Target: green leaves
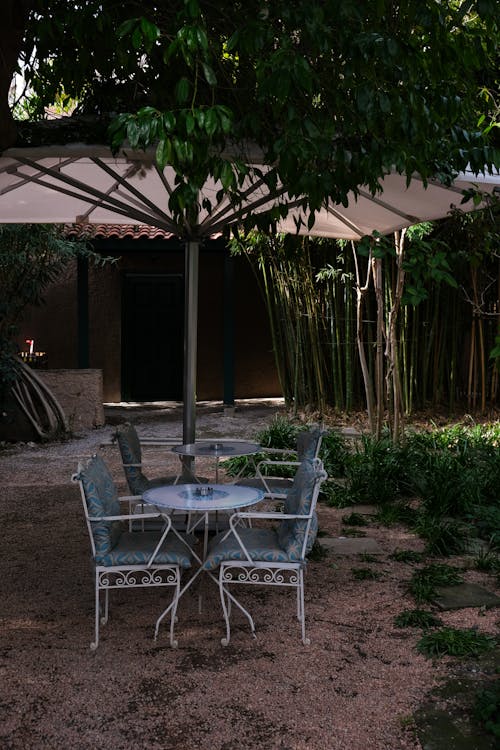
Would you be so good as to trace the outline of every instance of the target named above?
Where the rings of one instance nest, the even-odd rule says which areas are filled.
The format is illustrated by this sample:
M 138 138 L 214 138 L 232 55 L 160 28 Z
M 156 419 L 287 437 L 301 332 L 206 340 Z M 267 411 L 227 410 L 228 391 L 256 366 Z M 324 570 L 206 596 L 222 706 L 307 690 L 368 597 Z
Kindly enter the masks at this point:
M 438 173 L 450 175 L 469 163 L 479 169 L 500 159 L 492 144 L 499 123 L 494 98 L 498 32 L 491 0 L 474 0 L 465 7 L 463 3 L 413 0 L 392 7 L 382 0 L 367 4 L 326 0 L 318 5 L 300 0 L 291 4 L 280 0 L 264 6 L 255 0 L 237 4 L 224 0 L 216 4 L 193 0 L 165 3 L 94 0 L 73 4 L 63 0 L 51 0 L 51 14 L 32 15 L 26 35 L 25 62 L 35 47 L 36 60 L 27 64 L 33 95 L 28 113 L 42 115 L 62 90 L 78 102 L 80 112 L 106 117 L 111 111 L 117 119 L 110 132 L 112 149 L 118 149 L 123 138 L 142 148 L 155 145 L 160 162 L 189 169 L 188 181 L 212 172 L 211 159 L 229 144 L 250 142 L 260 148 L 268 164 L 276 164 L 280 178 L 291 195 L 303 195 L 313 208 L 327 197 L 344 204 L 350 191 L 365 183 L 375 190 L 379 177 L 392 167 L 408 175 L 419 171 L 425 179 Z
M 161 33 L 157 25 L 142 16 L 138 18 L 129 19 L 120 25 L 117 31 L 117 36 L 122 39 L 130 36 L 134 50 L 139 50 L 143 48 L 149 53 L 160 37 Z

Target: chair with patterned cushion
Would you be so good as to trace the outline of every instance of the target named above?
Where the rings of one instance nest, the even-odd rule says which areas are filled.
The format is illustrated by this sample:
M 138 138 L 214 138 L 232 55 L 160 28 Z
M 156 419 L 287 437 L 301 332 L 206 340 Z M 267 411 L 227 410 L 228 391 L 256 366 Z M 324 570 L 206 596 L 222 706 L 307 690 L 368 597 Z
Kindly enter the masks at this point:
M 127 422 L 118 426 L 113 435 L 113 440 L 118 443 L 125 475 L 130 492 L 135 496 L 141 496 L 148 489 L 155 487 L 174 484 L 179 481 L 181 474 L 148 478 L 143 471 L 143 460 L 141 442 L 135 426 Z M 155 511 L 142 503 L 141 498 L 137 497 L 138 501 L 135 506 L 135 513 L 140 521 L 140 526 L 143 530 L 158 528 L 158 521 L 145 521 L 145 514 Z M 178 516 L 174 521 L 176 528 L 186 528 L 186 514 L 173 514 Z M 149 446 L 162 447 L 170 444 L 161 441 L 147 441 Z
M 219 567 L 219 588 L 226 626 L 226 636 L 222 640 L 223 645 L 228 645 L 230 638 L 230 599 L 227 588 L 234 584 L 256 584 L 295 587 L 297 595 L 297 617 L 301 625 L 303 644 L 309 644 L 305 631 L 304 590 L 304 573 L 306 565 L 306 555 L 310 552 L 317 534 L 318 525 L 316 511 L 317 500 L 321 484 L 328 477 L 319 458 L 306 458 L 301 463 L 285 500 L 283 512 L 236 511 L 231 517 L 229 531 L 214 538 L 203 566 L 205 570 L 212 571 Z M 268 529 L 262 522 L 273 521 L 278 525 Z M 243 610 L 251 623 L 251 628 L 254 633 L 253 620 L 248 612 Z M 252 521 L 252 526 L 241 525 L 242 520 Z
M 130 491 L 132 495 L 142 495 L 144 491 L 153 487 L 169 484 L 175 484 L 181 474 L 158 477 L 152 479 L 147 477 L 143 471 L 143 463 L 141 442 L 135 426 L 127 422 L 118 426 L 113 436 L 113 440 L 117 442 L 121 456 L 126 479 Z M 159 441 L 154 443 L 148 441 L 148 445 L 162 446 L 167 444 Z
M 263 459 L 257 464 L 255 477 L 249 478 L 242 478 L 236 484 L 257 487 L 265 492 L 267 497 L 273 500 L 282 500 L 286 498 L 288 492 L 293 484 L 293 477 L 272 476 L 269 472 L 275 470 L 271 467 L 280 467 L 296 471 L 305 458 L 311 459 L 318 458 L 321 447 L 322 439 L 326 432 L 316 425 L 297 433 L 296 450 L 290 449 L 280 449 L 268 448 L 268 452 L 274 455 L 282 455 L 284 459 Z
M 100 456 L 94 456 L 85 464 L 79 464 L 77 473 L 73 475 L 73 481 L 79 484 L 85 517 L 90 538 L 92 558 L 95 576 L 95 637 L 90 649 L 96 649 L 99 643 L 99 623 L 107 623 L 109 608 L 109 589 L 169 586 L 173 588 L 174 605 L 171 612 L 170 631 L 171 646 L 177 645 L 174 639 L 174 624 L 182 570 L 191 567 L 193 557 L 189 538 L 177 533 L 170 533 L 171 525 L 170 518 L 162 519 L 162 529 L 157 531 L 128 531 L 127 521 L 135 517 L 128 514 L 122 514 L 120 510 L 120 500 L 128 502 L 130 498 L 119 498 L 109 470 Z M 158 511 L 145 514 L 145 518 L 160 518 Z M 100 619 L 101 601 L 101 591 L 104 591 L 103 617 Z

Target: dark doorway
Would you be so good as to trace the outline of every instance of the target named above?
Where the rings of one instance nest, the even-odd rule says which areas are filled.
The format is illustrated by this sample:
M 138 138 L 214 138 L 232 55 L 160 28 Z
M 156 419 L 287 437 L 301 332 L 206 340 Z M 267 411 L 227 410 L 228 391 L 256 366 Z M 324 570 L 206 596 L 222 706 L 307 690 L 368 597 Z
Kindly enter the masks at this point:
M 182 275 L 131 274 L 125 276 L 123 288 L 122 321 L 122 399 L 129 401 L 181 400 L 183 385 L 184 290 Z

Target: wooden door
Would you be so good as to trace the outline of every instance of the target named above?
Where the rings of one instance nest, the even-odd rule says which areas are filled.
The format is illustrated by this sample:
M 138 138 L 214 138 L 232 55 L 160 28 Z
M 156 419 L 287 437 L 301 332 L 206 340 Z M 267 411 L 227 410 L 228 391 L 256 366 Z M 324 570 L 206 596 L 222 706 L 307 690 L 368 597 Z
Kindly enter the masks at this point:
M 184 293 L 183 276 L 177 275 L 130 274 L 125 276 L 123 288 L 122 319 L 122 398 L 127 401 L 182 400 L 183 380 Z

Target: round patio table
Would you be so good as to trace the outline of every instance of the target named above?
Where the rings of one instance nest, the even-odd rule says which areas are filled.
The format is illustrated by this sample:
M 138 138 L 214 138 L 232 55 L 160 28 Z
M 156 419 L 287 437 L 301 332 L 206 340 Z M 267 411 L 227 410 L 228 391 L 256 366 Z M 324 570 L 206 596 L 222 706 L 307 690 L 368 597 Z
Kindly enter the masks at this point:
M 194 458 L 199 457 L 210 457 L 215 459 L 215 483 L 218 484 L 219 474 L 219 462 L 221 458 L 235 457 L 249 455 L 254 455 L 260 451 L 261 447 L 259 444 L 241 441 L 199 441 L 194 443 L 181 445 L 172 447 L 172 451 L 182 456 Z
M 183 510 L 189 513 L 199 514 L 204 520 L 204 537 L 202 558 L 200 558 L 186 538 L 181 536 L 172 526 L 169 533 L 173 533 L 185 544 L 190 548 L 199 564 L 199 567 L 178 593 L 174 600 L 157 619 L 155 630 L 155 638 L 157 637 L 159 628 L 161 622 L 174 606 L 176 607 L 179 600 L 203 571 L 203 564 L 207 555 L 208 525 L 208 517 L 210 512 L 228 511 L 239 509 L 257 504 L 265 497 L 262 490 L 246 486 L 222 484 L 202 485 L 195 483 L 190 484 L 164 485 L 144 491 L 143 498 L 147 503 L 156 506 L 159 512 L 167 515 L 174 510 Z M 242 609 L 238 601 L 231 593 L 227 592 L 231 600 L 237 606 Z M 218 585 L 218 581 L 210 571 L 206 572 Z M 198 525 L 196 523 L 191 526 L 191 532 Z M 246 610 L 241 611 L 248 617 Z

